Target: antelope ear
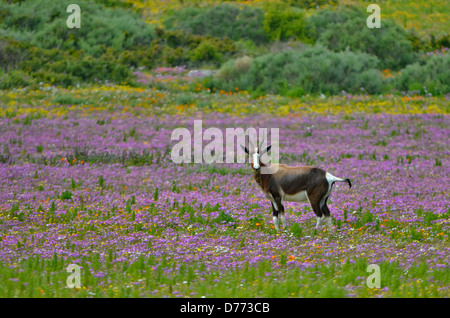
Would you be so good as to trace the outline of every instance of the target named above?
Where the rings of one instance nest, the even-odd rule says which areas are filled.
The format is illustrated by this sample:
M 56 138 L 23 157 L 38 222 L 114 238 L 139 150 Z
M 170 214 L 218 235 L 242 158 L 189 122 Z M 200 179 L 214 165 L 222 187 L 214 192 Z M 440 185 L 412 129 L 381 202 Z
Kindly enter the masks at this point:
M 272 145 L 271 145 L 269 146 L 265 149 L 265 150 L 260 153 L 263 154 L 269 151 L 270 150 Z
M 247 147 L 242 145 L 241 144 L 241 148 L 248 154 L 249 154 L 249 151 Z

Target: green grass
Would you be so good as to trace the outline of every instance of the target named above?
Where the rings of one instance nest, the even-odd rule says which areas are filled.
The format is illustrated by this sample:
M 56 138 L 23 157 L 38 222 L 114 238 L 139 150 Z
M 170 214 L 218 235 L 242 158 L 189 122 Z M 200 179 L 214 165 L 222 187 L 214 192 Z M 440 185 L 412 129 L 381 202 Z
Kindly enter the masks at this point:
M 130 267 L 124 262 L 115 262 L 116 256 L 111 250 L 102 262 L 97 254 L 84 257 L 80 265 L 80 288 L 68 288 L 66 283 L 71 273 L 66 270 L 69 264 L 56 256 L 50 259 L 32 257 L 14 266 L 0 265 L 0 297 L 159 297 L 165 296 L 174 297 L 186 296 L 227 297 L 344 297 L 351 295 L 358 297 L 372 297 L 376 296 L 395 297 L 439 297 L 448 296 L 448 291 L 434 282 L 450 284 L 450 272 L 445 270 L 429 270 L 425 263 L 417 267 L 414 263 L 409 270 L 401 269 L 397 263 L 384 262 L 380 264 L 380 288 L 369 288 L 366 283 L 367 279 L 372 272 L 367 270 L 368 263 L 366 259 L 359 259 L 355 262 L 332 265 L 319 265 L 306 269 L 289 266 L 289 258 L 285 255 L 279 255 L 271 260 L 263 261 L 255 265 L 246 264 L 241 268 L 232 268 L 227 272 L 206 271 L 206 264 L 201 262 L 185 263 L 181 265 L 163 258 L 139 257 Z

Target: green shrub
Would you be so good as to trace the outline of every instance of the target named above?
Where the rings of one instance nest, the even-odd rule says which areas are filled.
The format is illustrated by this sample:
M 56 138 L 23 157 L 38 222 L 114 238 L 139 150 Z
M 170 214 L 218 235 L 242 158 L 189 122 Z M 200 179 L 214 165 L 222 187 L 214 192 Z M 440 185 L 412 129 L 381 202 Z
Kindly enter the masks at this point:
M 97 58 L 85 54 L 81 51 L 62 51 L 57 49 L 45 50 L 34 47 L 29 50 L 29 58 L 21 64 L 21 68 L 36 78 L 38 82 L 43 82 L 56 85 L 67 86 L 74 85 L 85 81 L 89 82 L 98 80 L 99 81 L 127 82 L 132 83 L 133 81 L 132 74 L 128 67 L 119 63 L 112 53 L 108 52 Z
M 443 95 L 450 92 L 450 56 L 447 52 L 446 54 L 439 54 L 433 55 L 419 62 L 406 66 L 394 80 L 394 86 L 401 91 L 416 90 L 420 90 L 421 94 L 430 93 L 434 95 Z
M 73 86 L 82 82 L 80 79 L 70 75 L 70 74 L 59 73 L 49 70 L 45 70 L 41 69 L 31 74 L 37 83 L 45 83 L 58 86 L 66 87 Z M 28 86 L 27 84 L 23 86 Z
M 309 23 L 313 30 L 315 42 L 323 45 L 331 50 L 338 52 L 348 49 L 354 52 L 365 52 L 377 56 L 381 62 L 381 67 L 385 69 L 398 70 L 414 61 L 413 47 L 409 40 L 410 35 L 394 22 L 388 19 L 383 19 L 381 28 L 368 28 L 366 24 L 367 13 L 360 8 L 352 7 L 344 7 L 343 9 L 333 10 L 321 10 L 314 14 L 309 19 Z
M 236 47 L 231 39 L 222 39 L 205 36 L 195 35 L 178 30 L 172 31 L 165 31 L 158 28 L 158 38 L 152 42 L 150 50 L 152 52 L 153 63 L 157 65 L 176 66 L 181 65 L 185 65 L 189 67 L 197 67 L 206 64 L 211 64 L 218 65 L 223 61 L 233 56 L 236 51 Z
M 336 5 L 338 1 L 336 0 L 281 0 L 291 6 L 299 7 L 307 9 L 312 8 L 316 8 L 327 5 Z
M 262 43 L 267 41 L 267 37 L 262 27 L 264 16 L 263 11 L 258 8 L 253 8 L 246 6 L 239 7 L 228 4 L 222 4 L 206 9 L 187 7 L 169 16 L 165 21 L 165 27 L 169 30 L 182 30 L 193 34 L 202 35 L 209 35 L 214 37 L 223 38 L 227 37 L 233 40 L 245 39 L 249 39 L 257 43 Z
M 20 70 L 14 70 L 0 76 L 0 89 L 9 89 L 19 87 L 23 87 L 28 86 L 36 82 L 35 81 L 29 74 Z
M 0 37 L 0 69 L 6 71 L 17 69 L 22 62 L 28 58 L 28 45 L 21 43 L 10 38 L 4 37 Z
M 109 0 L 95 0 L 95 2 L 99 3 L 106 7 L 114 7 L 129 8 L 133 8 L 133 4 L 134 3 L 125 1 Z
M 307 42 L 311 42 L 310 35 L 310 31 L 307 25 L 303 12 L 296 8 L 290 7 L 283 3 L 267 3 L 264 7 L 265 12 L 264 16 L 263 27 L 271 40 L 286 40 L 292 38 Z
M 65 10 L 70 1 L 51 2 L 46 0 L 36 0 L 17 3 L 0 3 L 0 21 L 3 27 L 0 31 L 0 74 L 2 74 L 2 87 L 7 88 L 31 85 L 35 83 L 43 82 L 55 85 L 70 86 L 85 82 L 108 81 L 134 85 L 135 80 L 131 69 L 141 67 L 151 68 L 161 65 L 170 66 L 185 65 L 189 67 L 198 67 L 204 65 L 218 65 L 235 54 L 236 48 L 233 41 L 225 37 L 221 39 L 206 35 L 196 35 L 178 30 L 170 31 L 159 29 L 154 30 L 135 14 L 122 9 L 109 0 L 99 1 L 109 7 L 82 0 L 78 1 L 82 11 L 81 29 L 69 29 L 65 25 L 68 14 Z
M 20 41 L 27 41 L 41 48 L 53 48 L 82 50 L 91 55 L 100 56 L 106 49 L 110 47 L 117 51 L 126 50 L 138 45 L 149 45 L 155 37 L 153 28 L 140 19 L 137 14 L 119 8 L 106 8 L 101 5 L 83 0 L 76 1 L 82 11 L 81 28 L 70 29 L 65 26 L 68 15 L 65 8 L 74 1 L 68 0 L 53 1 L 43 0 L 34 0 L 18 4 L 10 4 L 0 3 L 0 10 L 7 10 L 10 14 L 4 18 L 5 29 L 1 32 L 6 35 L 17 36 Z
M 429 52 L 435 50 L 440 50 L 443 48 L 450 48 L 450 36 L 447 34 L 435 36 L 434 34 L 431 34 L 429 38 L 421 36 L 416 29 L 409 29 L 408 32 L 408 38 L 415 52 L 422 52 L 420 53 Z
M 165 46 L 162 51 L 161 58 L 163 66 L 164 65 L 174 66 L 179 65 L 186 65 L 189 60 L 185 53 L 185 51 L 182 47 L 174 48 L 173 48 L 169 46 Z
M 154 51 L 151 44 L 156 37 L 154 30 L 135 14 L 119 8 L 107 8 L 95 3 L 82 0 L 78 1 L 82 11 L 81 29 L 70 29 L 65 26 L 68 15 L 65 8 L 73 1 L 65 0 L 57 1 L 35 0 L 18 3 L 0 3 L 0 22 L 3 26 L 0 30 L 0 68 L 4 73 L 0 87 L 7 88 L 26 86 L 41 82 L 64 86 L 70 86 L 84 82 L 105 81 L 120 82 L 134 84 L 134 79 L 129 67 L 154 66 Z M 108 5 L 112 5 L 112 1 L 100 1 Z
M 233 90 L 235 86 L 248 91 L 263 93 L 271 93 L 289 96 L 297 96 L 309 93 L 337 94 L 344 90 L 350 93 L 380 93 L 384 87 L 381 72 L 377 70 L 378 61 L 376 57 L 363 53 L 355 53 L 347 51 L 341 52 L 334 52 L 320 47 L 307 47 L 300 51 L 289 50 L 280 53 L 268 54 L 253 59 L 243 58 L 229 61 L 219 70 L 213 79 L 211 85 L 223 90 Z
M 150 46 L 142 46 L 144 45 L 137 46 L 132 49 L 128 50 L 124 50 L 118 53 L 117 59 L 117 63 L 130 67 L 137 68 L 142 66 L 150 69 L 158 65 L 159 60 L 158 62 L 155 58 L 156 55 L 160 53 L 153 44 L 157 42 L 155 42 L 154 40 Z
M 242 74 L 247 73 L 252 63 L 252 59 L 246 55 L 235 60 L 231 60 L 223 64 L 218 73 L 217 77 L 226 82 L 231 81 L 237 78 Z
M 221 62 L 222 58 L 220 54 L 217 49 L 212 42 L 205 40 L 204 40 L 192 51 L 191 55 L 190 60 L 195 62 L 198 61 L 204 61 Z
M 90 56 L 87 56 L 81 59 L 72 61 L 71 63 L 67 63 L 66 72 L 71 75 L 79 78 L 84 81 L 96 79 L 101 80 L 110 80 L 116 82 L 124 81 L 125 79 L 129 78 L 131 74 L 129 69 L 122 65 L 116 63 L 114 59 L 104 55 L 100 58 L 96 59 Z

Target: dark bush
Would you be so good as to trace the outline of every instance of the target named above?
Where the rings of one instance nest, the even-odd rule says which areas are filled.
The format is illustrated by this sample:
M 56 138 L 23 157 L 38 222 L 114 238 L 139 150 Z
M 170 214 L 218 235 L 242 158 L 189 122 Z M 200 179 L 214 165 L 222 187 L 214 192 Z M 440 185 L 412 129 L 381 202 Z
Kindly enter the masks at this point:
M 102 81 L 133 83 L 132 74 L 128 67 L 118 62 L 116 57 L 109 50 L 99 58 L 95 58 L 80 51 L 63 51 L 56 49 L 52 49 L 48 50 L 32 47 L 29 52 L 29 58 L 21 64 L 21 68 L 29 74 L 36 78 L 38 82 L 43 82 L 56 85 L 67 86 L 78 84 L 83 82 Z
M 181 30 L 190 33 L 200 35 L 209 35 L 214 37 L 223 38 L 227 37 L 233 40 L 246 39 L 252 40 L 256 43 L 262 43 L 268 40 L 263 28 L 264 12 L 258 8 L 253 8 L 246 6 L 239 7 L 227 4 L 222 4 L 208 9 L 194 8 L 188 7 L 174 13 L 165 20 L 165 27 L 169 30 Z
M 204 61 L 219 62 L 219 63 L 223 60 L 215 45 L 211 42 L 206 40 L 204 40 L 192 51 L 191 55 L 190 60 L 194 62 L 199 61 Z
M 12 70 L 17 69 L 22 62 L 28 58 L 29 45 L 24 44 L 7 37 L 0 37 L 0 69 L 6 71 L 6 72 Z
M 150 50 L 154 52 L 153 58 L 155 62 L 162 65 L 171 66 L 185 65 L 189 67 L 197 67 L 205 64 L 219 66 L 222 61 L 231 58 L 236 52 L 236 47 L 233 41 L 227 38 L 221 39 L 208 36 L 203 36 L 187 33 L 179 30 L 171 31 L 158 30 L 159 38 L 153 41 Z
M 302 10 L 289 6 L 282 2 L 280 3 L 267 3 L 264 7 L 265 12 L 264 17 L 263 28 L 271 40 L 282 40 L 293 39 L 311 43 L 310 30 L 308 27 Z
M 338 0 L 281 0 L 291 6 L 293 6 L 307 9 L 314 8 L 318 8 L 327 5 L 336 5 L 338 2 Z

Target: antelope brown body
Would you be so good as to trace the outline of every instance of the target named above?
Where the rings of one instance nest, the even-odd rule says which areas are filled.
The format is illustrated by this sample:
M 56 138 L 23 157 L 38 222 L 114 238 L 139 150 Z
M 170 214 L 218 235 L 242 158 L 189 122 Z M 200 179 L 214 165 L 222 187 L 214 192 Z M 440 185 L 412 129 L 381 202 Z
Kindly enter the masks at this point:
M 253 177 L 262 190 L 265 196 L 271 201 L 273 214 L 273 219 L 276 230 L 279 231 L 279 225 L 278 218 L 280 217 L 284 227 L 286 227 L 285 214 L 283 203 L 284 201 L 297 202 L 309 202 L 317 218 L 317 226 L 320 228 L 325 217 L 331 227 L 331 216 L 330 211 L 327 205 L 327 200 L 331 193 L 334 182 L 347 182 L 351 189 L 351 182 L 349 178 L 343 179 L 334 176 L 322 169 L 309 166 L 299 166 L 293 167 L 280 164 L 268 167 L 259 160 L 260 155 L 270 149 L 270 146 L 263 152 L 259 154 L 257 146 L 251 154 L 245 146 L 245 151 L 253 156 L 253 162 L 252 166 L 253 172 Z M 261 174 L 261 166 L 267 169 L 270 173 Z M 273 173 L 270 172 L 272 168 Z

